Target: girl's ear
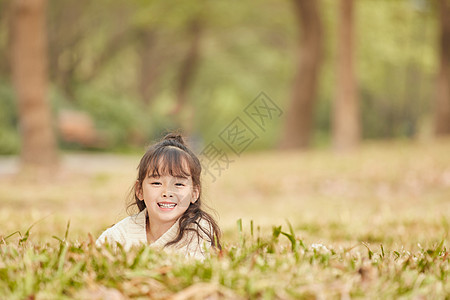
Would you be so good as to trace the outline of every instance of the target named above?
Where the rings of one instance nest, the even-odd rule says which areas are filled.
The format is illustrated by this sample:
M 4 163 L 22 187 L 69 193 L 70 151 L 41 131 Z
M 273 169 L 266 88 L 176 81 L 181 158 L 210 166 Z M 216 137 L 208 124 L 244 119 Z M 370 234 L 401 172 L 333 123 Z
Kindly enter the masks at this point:
M 142 189 L 141 185 L 140 185 L 138 180 L 136 180 L 135 187 L 135 192 L 138 199 L 142 201 L 143 199 L 144 201 L 143 196 Z
M 199 193 L 199 188 L 197 187 L 193 187 L 193 190 L 191 203 L 195 203 L 198 200 L 200 192 Z

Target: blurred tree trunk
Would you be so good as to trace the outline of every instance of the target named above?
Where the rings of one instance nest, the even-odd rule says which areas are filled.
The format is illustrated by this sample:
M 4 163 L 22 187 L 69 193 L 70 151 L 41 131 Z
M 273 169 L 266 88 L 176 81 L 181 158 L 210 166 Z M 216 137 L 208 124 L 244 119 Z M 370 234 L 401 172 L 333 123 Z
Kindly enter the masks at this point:
M 446 135 L 450 135 L 450 1 L 446 0 L 439 0 L 438 10 L 440 14 L 440 70 L 438 75 L 437 88 L 437 96 L 435 108 L 435 132 L 437 136 Z
M 81 53 L 79 53 L 79 46 L 88 35 L 86 28 L 87 24 L 82 24 L 83 16 L 88 10 L 88 0 L 67 0 L 63 1 L 56 1 L 50 2 L 47 12 L 48 27 L 47 28 L 49 61 L 48 64 L 48 71 L 50 80 L 60 88 L 68 100 L 75 101 L 75 97 L 76 74 L 79 73 L 78 67 L 83 60 Z
M 10 46 L 8 42 L 5 48 L 0 46 L 0 75 L 7 74 L 11 73 L 10 72 Z M 10 27 L 8 25 L 10 18 L 11 11 L 9 3 L 5 1 L 0 1 L 0 28 L 6 28 L 10 31 Z
M 58 163 L 56 140 L 52 127 L 50 107 L 47 98 L 47 87 L 48 83 L 47 72 L 47 47 L 46 24 L 46 0 L 13 0 L 12 5 L 11 32 L 11 65 L 13 80 L 18 102 L 20 127 L 22 140 L 21 160 L 24 168 L 34 168 L 42 170 L 52 170 Z
M 360 140 L 360 117 L 353 61 L 354 45 L 353 14 L 354 4 L 353 0 L 340 0 L 338 38 L 337 36 L 338 48 L 337 71 L 336 81 L 337 83 L 335 94 L 335 99 L 333 107 L 333 146 L 338 151 L 347 151 L 356 148 Z
M 180 72 L 176 89 L 177 104 L 175 109 L 175 113 L 181 112 L 180 111 L 186 103 L 188 98 L 188 93 L 196 71 L 197 70 L 200 53 L 200 43 L 201 39 L 202 29 L 201 19 L 198 17 L 191 21 L 189 28 L 190 46 L 187 52 L 184 60 L 181 65 Z
M 105 22 L 104 15 L 99 17 L 95 2 L 87 0 L 52 1 L 47 12 L 48 20 L 47 32 L 49 39 L 48 43 L 49 51 L 49 75 L 51 82 L 57 84 L 68 100 L 76 102 L 76 95 L 77 87 L 95 79 L 104 71 L 105 67 L 119 55 L 123 49 L 138 41 L 138 35 L 131 29 L 129 24 L 130 12 L 126 9 L 127 5 L 117 6 L 113 3 L 106 8 L 102 8 L 111 20 L 116 20 L 109 23 Z M 95 40 L 102 40 L 103 43 L 95 47 L 95 53 L 86 52 L 84 45 L 91 44 Z M 97 31 L 102 31 L 102 38 L 96 37 Z
M 146 28 L 139 31 L 138 35 L 139 39 L 138 51 L 139 55 L 138 79 L 139 81 L 138 91 L 144 104 L 149 105 L 153 102 L 153 98 L 155 91 L 155 82 L 160 72 L 160 66 L 163 60 L 164 59 L 158 59 L 157 55 L 156 45 L 157 39 L 155 30 Z
M 175 126 L 183 129 L 184 134 L 190 135 L 193 130 L 194 110 L 186 108 L 186 104 L 188 101 L 188 94 L 195 76 L 199 63 L 201 38 L 203 29 L 203 25 L 201 16 L 198 16 L 193 19 L 189 25 L 188 32 L 190 40 L 190 45 L 185 57 L 181 65 L 180 70 L 177 87 L 176 88 L 176 105 L 171 114 L 173 114 L 177 123 Z
M 309 146 L 313 127 L 314 105 L 317 89 L 318 77 L 321 63 L 322 43 L 322 27 L 318 9 L 319 1 L 303 0 L 293 0 L 294 6 L 294 10 L 300 23 L 301 31 L 299 58 L 296 76 L 294 80 L 293 87 L 292 96 L 288 110 L 280 146 L 282 149 L 299 148 L 305 148 Z

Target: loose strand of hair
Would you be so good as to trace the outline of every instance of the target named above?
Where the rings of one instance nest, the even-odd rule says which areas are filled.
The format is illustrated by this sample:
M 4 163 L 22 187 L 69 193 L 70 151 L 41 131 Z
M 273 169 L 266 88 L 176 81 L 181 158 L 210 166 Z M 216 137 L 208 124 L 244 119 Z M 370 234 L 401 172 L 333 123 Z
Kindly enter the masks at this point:
M 201 233 L 207 236 L 212 247 L 221 250 L 222 248 L 220 242 L 220 235 L 221 235 L 219 227 L 213 218 L 206 212 L 201 209 L 199 205 L 195 205 L 189 207 L 187 211 L 183 214 L 179 221 L 179 230 L 177 235 L 173 240 L 169 242 L 165 245 L 166 247 L 177 243 L 183 238 L 188 231 L 194 231 L 197 236 L 197 238 L 202 239 Z M 209 225 L 211 230 L 208 230 L 202 227 L 199 222 L 202 218 L 207 221 Z M 195 229 L 190 227 L 191 223 L 197 225 Z

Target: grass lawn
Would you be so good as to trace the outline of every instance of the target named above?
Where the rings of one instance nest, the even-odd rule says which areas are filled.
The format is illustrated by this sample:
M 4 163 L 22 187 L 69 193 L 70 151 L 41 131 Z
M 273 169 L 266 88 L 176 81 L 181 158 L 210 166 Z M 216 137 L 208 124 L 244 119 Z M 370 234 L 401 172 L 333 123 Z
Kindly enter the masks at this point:
M 127 299 L 132 298 L 179 299 L 230 298 L 262 298 L 267 299 L 378 298 L 448 299 L 450 294 L 448 235 L 450 220 L 450 139 L 432 143 L 398 142 L 365 143 L 359 151 L 349 155 L 337 155 L 329 151 L 244 153 L 241 157 L 233 157 L 234 161 L 215 182 L 205 175 L 203 198 L 216 213 L 223 232 L 224 251 L 202 262 L 188 261 L 183 258 L 159 253 L 145 247 L 126 253 L 116 253 L 107 247 L 96 249 L 91 242 L 106 228 L 125 217 L 128 192 L 135 179 L 139 155 L 126 155 L 73 153 L 63 155 L 61 171 L 54 178 L 48 179 L 14 175 L 17 165 L 16 158 L 0 157 L 0 235 L 3 239 L 0 245 L 0 299 Z

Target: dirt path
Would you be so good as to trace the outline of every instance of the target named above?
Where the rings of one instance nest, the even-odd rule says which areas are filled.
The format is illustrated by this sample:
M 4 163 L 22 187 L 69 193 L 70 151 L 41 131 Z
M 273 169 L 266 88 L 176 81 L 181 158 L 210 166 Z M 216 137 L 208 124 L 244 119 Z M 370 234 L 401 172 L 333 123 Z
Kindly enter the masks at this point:
M 100 172 L 112 172 L 120 170 L 124 168 L 126 169 L 135 168 L 139 161 L 139 157 L 136 155 L 125 155 L 105 153 L 70 153 L 61 155 L 61 164 L 60 168 L 66 172 L 93 174 Z M 20 161 L 18 156 L 0 156 L 0 177 L 6 175 L 13 175 L 19 172 L 20 166 Z

